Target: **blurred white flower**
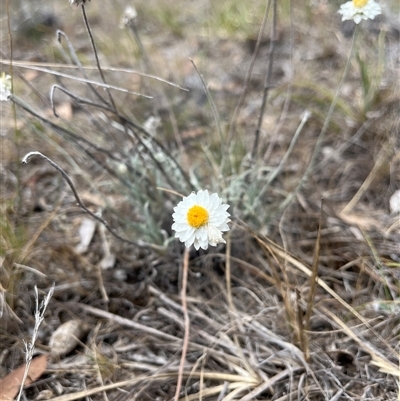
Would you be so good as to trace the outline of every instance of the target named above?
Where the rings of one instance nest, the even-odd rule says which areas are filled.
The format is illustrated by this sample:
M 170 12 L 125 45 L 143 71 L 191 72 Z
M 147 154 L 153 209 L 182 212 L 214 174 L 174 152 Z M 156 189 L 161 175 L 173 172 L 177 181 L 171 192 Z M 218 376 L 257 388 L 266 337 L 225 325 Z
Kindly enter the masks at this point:
M 71 6 L 72 5 L 78 6 L 82 5 L 85 5 L 86 2 L 90 2 L 90 0 L 69 0 Z
M 7 101 L 9 97 L 11 94 L 11 76 L 7 75 L 3 72 L 0 77 L 0 101 Z
M 125 10 L 120 22 L 120 28 L 122 29 L 126 27 L 129 27 L 133 25 L 138 15 L 137 16 L 137 12 L 135 8 L 131 6 L 127 6 L 125 9 Z
M 222 236 L 222 232 L 229 231 L 228 223 L 230 214 L 226 211 L 230 206 L 227 204 L 222 204 L 222 201 L 216 193 L 211 194 L 206 190 L 201 190 L 196 193 L 193 193 L 188 196 L 183 198 L 174 209 L 173 217 L 174 221 L 172 228 L 175 232 L 175 237 L 180 239 L 188 249 L 192 244 L 197 251 L 200 247 L 206 251 L 208 245 L 215 246 L 220 243 L 226 243 Z
M 342 21 L 347 20 L 354 20 L 355 24 L 359 24 L 362 20 L 373 19 L 382 12 L 380 5 L 373 0 L 353 0 L 342 4 L 338 12 L 338 13 L 342 15 Z

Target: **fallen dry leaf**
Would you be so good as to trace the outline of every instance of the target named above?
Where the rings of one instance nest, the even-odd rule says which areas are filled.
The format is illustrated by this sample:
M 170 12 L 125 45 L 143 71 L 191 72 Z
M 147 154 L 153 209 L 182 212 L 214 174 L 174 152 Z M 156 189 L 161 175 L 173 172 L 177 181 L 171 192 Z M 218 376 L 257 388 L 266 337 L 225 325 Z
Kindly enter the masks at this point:
M 78 345 L 79 341 L 87 331 L 87 327 L 82 321 L 78 320 L 71 320 L 64 323 L 60 326 L 57 329 L 52 335 L 50 339 L 49 345 L 51 349 L 51 353 L 58 356 L 66 354 L 70 352 Z
M 14 399 L 18 393 L 22 382 L 26 366 L 26 364 L 23 364 L 2 379 L 0 379 L 0 401 L 9 401 Z M 45 354 L 32 359 L 29 370 L 27 378 L 24 384 L 24 386 L 30 385 L 38 379 L 44 372 L 46 368 L 47 364 L 47 355 Z

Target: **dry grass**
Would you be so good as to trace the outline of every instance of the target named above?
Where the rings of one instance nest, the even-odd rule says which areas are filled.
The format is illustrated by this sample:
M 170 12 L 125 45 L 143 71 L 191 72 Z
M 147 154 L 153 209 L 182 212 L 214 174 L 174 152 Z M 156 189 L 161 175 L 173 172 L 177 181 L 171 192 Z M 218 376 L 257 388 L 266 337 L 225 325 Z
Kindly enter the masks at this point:
M 276 31 L 272 33 L 273 0 L 265 21 L 266 29 L 259 35 L 268 2 L 252 0 L 247 6 L 235 0 L 212 4 L 152 0 L 138 5 L 138 17 L 133 30 L 117 27 L 126 2 L 101 2 L 94 0 L 85 6 L 104 78 L 100 74 L 80 10 L 59 2 L 49 3 L 56 18 L 52 24 L 33 25 L 37 41 L 12 19 L 14 102 L 1 103 L 2 131 L 1 190 L 0 378 L 25 361 L 24 341 L 30 342 L 35 324 L 35 286 L 42 297 L 55 282 L 54 292 L 36 335 L 35 353 L 51 353 L 46 373 L 22 393 L 26 400 L 173 400 L 181 372 L 180 400 L 397 400 L 399 396 L 398 315 L 400 252 L 400 217 L 390 213 L 388 202 L 400 183 L 398 27 L 390 15 L 362 24 L 350 59 L 352 26 L 340 23 L 335 2 L 321 2 L 316 6 L 307 1 L 278 3 Z M 202 187 L 220 193 L 230 204 L 233 223 L 225 246 L 189 254 L 186 307 L 182 307 L 183 247 L 173 238 L 171 213 L 180 196 Z M 98 219 L 89 224 L 73 193 L 54 167 L 38 157 L 21 167 L 20 160 L 29 151 L 41 151 L 65 170 L 85 207 Z M 55 352 L 51 335 L 65 323 L 78 320 L 67 334 L 69 350 Z M 3 70 L 8 71 L 11 52 L 7 40 L 7 21 L 3 15 Z M 265 94 L 266 111 L 258 126 L 264 82 L 272 83 Z M 62 28 L 71 43 L 70 49 L 64 36 L 54 43 L 54 30 Z M 118 240 L 99 223 L 103 219 L 124 241 Z M 189 334 L 185 358 L 180 366 L 185 334 Z M 58 87 L 51 102 L 48 94 L 55 83 Z M 267 69 L 271 51 L 275 52 L 271 70 Z M 254 136 L 259 129 L 259 145 L 254 149 Z M 159 126 L 151 125 L 151 117 L 159 117 Z M 151 100 L 132 92 L 153 96 Z

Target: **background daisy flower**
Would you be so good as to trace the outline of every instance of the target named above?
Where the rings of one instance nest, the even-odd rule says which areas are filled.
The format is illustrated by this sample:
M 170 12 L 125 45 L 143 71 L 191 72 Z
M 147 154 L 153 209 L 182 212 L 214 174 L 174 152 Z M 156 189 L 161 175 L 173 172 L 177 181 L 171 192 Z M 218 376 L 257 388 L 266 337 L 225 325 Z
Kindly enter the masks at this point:
M 361 20 L 373 19 L 382 12 L 380 5 L 373 0 L 353 0 L 342 4 L 338 13 L 342 15 L 342 21 L 347 20 L 353 20 L 357 24 L 361 22 Z
M 222 236 L 222 232 L 229 231 L 228 223 L 230 214 L 226 211 L 230 206 L 227 204 L 222 204 L 222 199 L 215 193 L 211 194 L 206 190 L 201 190 L 196 193 L 193 193 L 188 196 L 183 198 L 174 209 L 173 217 L 174 221 L 172 228 L 175 232 L 175 237 L 180 239 L 188 249 L 192 244 L 197 251 L 200 247 L 206 251 L 208 245 L 215 246 L 220 243 L 226 243 Z
M 3 72 L 0 77 L 0 101 L 7 101 L 9 97 L 11 94 L 11 76 L 7 75 Z

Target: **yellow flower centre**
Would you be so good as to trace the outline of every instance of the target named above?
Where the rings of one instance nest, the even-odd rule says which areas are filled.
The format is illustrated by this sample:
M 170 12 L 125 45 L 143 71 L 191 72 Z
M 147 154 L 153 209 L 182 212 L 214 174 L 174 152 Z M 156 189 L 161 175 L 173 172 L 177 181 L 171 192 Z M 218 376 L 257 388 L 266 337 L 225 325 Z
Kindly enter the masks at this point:
M 361 8 L 365 6 L 368 2 L 370 0 L 352 0 L 353 4 L 356 8 Z
M 198 228 L 206 224 L 207 224 L 209 217 L 208 211 L 203 207 L 198 205 L 195 205 L 188 210 L 187 217 L 187 221 L 190 226 L 196 228 Z

